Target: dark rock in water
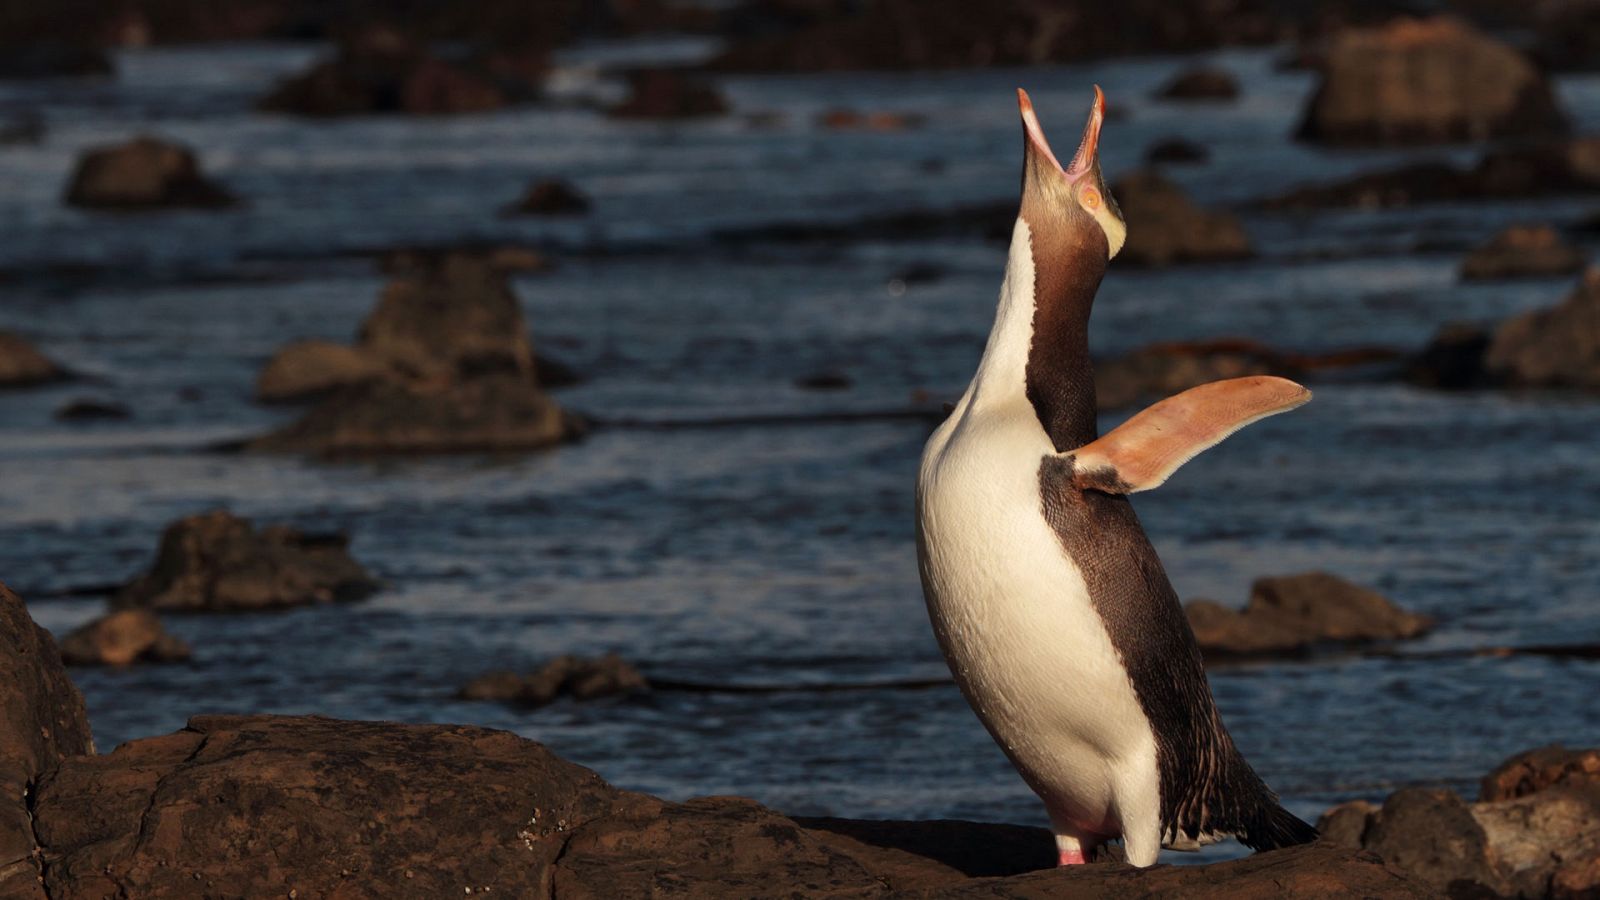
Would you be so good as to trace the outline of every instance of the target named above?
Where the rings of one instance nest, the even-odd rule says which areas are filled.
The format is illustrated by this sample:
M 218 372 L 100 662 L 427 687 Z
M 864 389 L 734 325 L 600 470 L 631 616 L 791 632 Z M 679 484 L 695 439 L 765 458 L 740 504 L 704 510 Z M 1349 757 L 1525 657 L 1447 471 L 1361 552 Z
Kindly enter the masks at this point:
M 390 113 L 433 115 L 481 112 L 498 109 L 512 103 L 513 96 L 496 78 L 472 65 L 440 59 L 407 36 L 387 27 L 374 27 L 357 33 L 341 43 L 336 57 L 314 64 L 310 70 L 282 82 L 258 104 L 261 110 L 316 117 Z M 537 88 L 524 85 L 525 91 L 532 93 Z
M 0 146 L 13 145 L 37 145 L 43 141 L 47 131 L 44 118 L 36 112 L 24 111 L 0 118 Z
M 1377 852 L 1388 863 L 1451 897 L 1580 898 L 1600 894 L 1600 755 L 1600 750 L 1569 751 L 1549 746 L 1514 756 L 1484 779 L 1480 801 L 1469 805 L 1451 791 L 1411 788 L 1395 792 L 1380 807 L 1361 801 L 1339 805 L 1325 814 L 1319 826 L 1327 843 Z
M 59 642 L 62 660 L 68 665 L 85 666 L 107 665 L 124 666 L 139 662 L 174 662 L 187 660 L 193 652 L 185 642 L 167 633 L 156 616 L 145 609 L 128 609 L 113 612 L 89 622 L 68 634 Z
M 458 692 L 461 699 L 502 701 L 530 707 L 544 706 L 565 695 L 582 700 L 649 691 L 649 683 L 638 670 L 615 654 L 590 659 L 567 655 L 555 658 L 532 674 L 522 675 L 506 671 L 492 672 L 474 679 Z
M 1496 327 L 1485 357 L 1485 366 L 1491 378 L 1508 385 L 1532 387 L 1568 387 L 1600 392 L 1600 268 L 1590 268 L 1581 279 L 1576 289 L 1558 306 L 1515 315 Z
M 919 127 L 925 122 L 924 118 L 917 114 L 887 111 L 866 113 L 846 108 L 836 108 L 824 112 L 817 117 L 817 124 L 824 128 L 839 131 L 860 131 L 897 132 Z
M 10 332 L 0 331 L 0 389 L 30 387 L 64 380 L 69 377 L 67 371 L 45 356 L 22 338 Z
M 1534 57 L 1546 67 L 1555 70 L 1593 71 L 1600 68 L 1600 4 L 1590 0 L 1568 0 L 1563 2 L 1537 4 L 1536 38 L 1532 51 Z
M 1391 362 L 1400 354 L 1385 348 L 1360 347 L 1320 354 L 1288 353 L 1246 338 L 1222 338 L 1205 340 L 1155 343 L 1115 358 L 1097 361 L 1095 369 L 1098 407 L 1103 410 L 1118 409 L 1144 399 L 1159 399 L 1212 381 L 1255 375 L 1270 375 L 1298 379 L 1314 372 Z
M 49 632 L 35 625 L 21 599 L 0 583 L 0 897 L 44 898 L 38 881 L 42 868 L 31 809 L 38 779 L 55 769 L 63 759 L 95 752 L 83 699 L 68 677 Z
M 521 198 L 506 209 L 507 214 L 550 215 L 579 215 L 589 211 L 591 205 L 588 198 L 567 181 L 556 179 L 543 179 L 532 184 Z
M 65 195 L 66 204 L 83 208 L 126 211 L 171 208 L 215 209 L 234 205 L 237 198 L 202 174 L 192 151 L 181 145 L 151 137 L 139 137 L 126 143 L 92 148 L 80 158 Z
M 384 361 L 364 349 L 323 341 L 310 340 L 295 342 L 285 346 L 274 355 L 258 376 L 255 389 L 256 398 L 263 403 L 298 402 L 323 397 L 341 388 L 366 383 L 386 376 L 389 370 Z
M 584 383 L 586 379 L 584 375 L 567 363 L 553 358 L 546 354 L 540 354 L 535 358 L 534 365 L 538 384 L 545 389 L 559 389 Z
M 1491 340 L 1490 331 L 1486 327 L 1472 323 L 1448 323 L 1439 330 L 1427 346 L 1408 361 L 1404 371 L 1405 380 L 1426 387 L 1445 389 L 1464 389 L 1490 386 L 1491 380 L 1485 367 L 1484 358 Z
M 318 896 L 346 893 L 425 897 L 470 896 L 632 898 L 662 893 L 698 898 L 881 897 L 1142 897 L 1259 898 L 1294 896 L 1424 897 L 1427 889 L 1367 854 L 1314 844 L 1208 866 L 1161 866 L 1140 870 L 1116 863 L 1063 870 L 1053 868 L 1049 834 L 1042 830 L 964 822 L 856 822 L 834 819 L 795 821 L 745 798 L 715 797 L 673 803 L 611 787 L 594 774 L 512 734 L 471 727 L 337 721 L 318 718 L 206 716 L 173 735 L 130 742 L 107 756 L 77 756 L 62 762 L 32 798 L 33 826 L 46 860 L 44 887 L 50 897 L 179 897 L 246 884 L 254 896 Z
M 69 402 L 54 413 L 54 418 L 60 421 L 105 421 L 130 419 L 132 415 L 128 408 L 118 403 L 87 398 L 78 398 Z
M 360 327 L 359 347 L 410 378 L 426 381 L 448 381 L 480 374 L 500 373 L 527 376 L 533 371 L 533 350 L 517 299 L 503 273 L 481 259 L 464 255 L 449 255 L 385 286 L 377 306 Z
M 720 116 L 728 112 L 729 106 L 722 94 L 714 85 L 685 71 L 676 69 L 643 69 L 630 72 L 628 78 L 630 93 L 626 99 L 608 110 L 610 117 L 627 119 L 684 119 Z
M 180 519 L 165 529 L 153 568 L 122 589 L 113 599 L 113 607 L 193 612 L 270 610 L 310 604 L 356 601 L 367 597 L 382 585 L 348 554 L 348 539 L 340 535 L 307 535 L 282 526 L 255 529 L 249 521 L 219 510 Z
M 1485 280 L 1524 277 L 1541 277 L 1576 273 L 1584 269 L 1585 259 L 1581 251 L 1567 242 L 1556 229 L 1548 225 L 1514 225 L 1497 234 L 1487 243 L 1473 250 L 1462 263 L 1461 278 L 1468 280 Z
M 1346 643 L 1414 638 L 1427 632 L 1433 624 L 1430 618 L 1400 609 L 1378 593 L 1324 572 L 1257 579 L 1245 609 L 1240 613 L 1207 600 L 1191 601 L 1185 608 L 1201 650 L 1211 659 L 1296 653 L 1323 642 Z
M 795 386 L 803 390 L 816 391 L 834 391 L 847 390 L 853 386 L 853 381 L 849 376 L 838 372 L 815 372 L 795 379 Z
M 1355 208 L 1374 209 L 1402 207 L 1431 202 L 1463 201 L 1531 197 L 1578 192 L 1600 191 L 1600 138 L 1586 137 L 1490 151 L 1470 170 L 1439 162 L 1415 163 L 1391 170 L 1363 174 L 1340 182 L 1302 187 L 1262 201 L 1263 207 L 1280 209 Z
M 1202 163 L 1209 159 L 1211 153 L 1203 146 L 1182 138 L 1173 137 L 1160 140 L 1150 145 L 1145 154 L 1145 162 L 1152 165 L 1161 164 L 1179 164 Z
M 52 42 L 19 44 L 8 43 L 0 47 L 0 81 L 68 77 L 104 77 L 113 75 L 115 71 L 110 58 L 104 50 L 87 45 Z
M 1222 261 L 1246 259 L 1254 255 L 1249 239 L 1236 218 L 1226 214 L 1210 212 L 1197 207 L 1181 189 L 1153 170 L 1141 170 L 1122 177 L 1110 188 L 1127 224 L 1127 240 L 1118 257 L 1120 263 L 1156 267 L 1180 263 Z
M 880 0 L 870 3 L 812 4 L 793 26 L 737 38 L 709 66 L 723 71 L 788 71 L 903 70 L 1039 65 L 1121 55 L 1183 52 L 1230 44 L 1267 42 L 1281 38 L 1282 28 L 1265 6 L 1248 0 L 1224 0 L 1214 3 L 1187 2 L 1110 4 L 1081 0 L 1044 4 L 1015 0 L 974 4 L 956 0 Z
M 1155 96 L 1161 99 L 1191 101 L 1220 101 L 1236 99 L 1239 93 L 1239 85 L 1232 73 L 1224 69 L 1203 66 L 1184 70 L 1156 91 Z
M 1569 125 L 1546 78 L 1522 53 L 1448 17 L 1421 20 L 1401 19 L 1376 29 L 1351 29 L 1337 36 L 1327 52 L 1322 82 L 1311 101 L 1297 134 L 1301 139 L 1333 144 L 1410 144 L 1565 134 Z

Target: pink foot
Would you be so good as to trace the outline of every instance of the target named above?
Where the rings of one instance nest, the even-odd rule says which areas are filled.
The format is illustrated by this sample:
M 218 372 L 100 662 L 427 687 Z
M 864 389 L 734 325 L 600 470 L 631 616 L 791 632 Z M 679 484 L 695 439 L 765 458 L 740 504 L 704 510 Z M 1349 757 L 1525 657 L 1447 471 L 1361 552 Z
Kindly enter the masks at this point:
M 1058 862 L 1058 866 L 1083 865 L 1087 862 L 1081 849 L 1066 850 L 1064 849 L 1059 851 Z

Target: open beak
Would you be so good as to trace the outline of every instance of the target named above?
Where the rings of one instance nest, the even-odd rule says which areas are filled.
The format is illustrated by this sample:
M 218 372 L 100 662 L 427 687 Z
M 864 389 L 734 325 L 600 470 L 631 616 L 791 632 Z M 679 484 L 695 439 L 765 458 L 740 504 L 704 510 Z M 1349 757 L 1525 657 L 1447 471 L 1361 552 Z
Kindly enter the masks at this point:
M 1023 89 L 1018 88 L 1018 101 L 1027 141 L 1033 151 L 1041 155 L 1057 170 L 1070 180 L 1076 180 L 1095 167 L 1099 138 L 1104 118 L 1105 102 L 1102 90 L 1097 84 L 1094 88 L 1095 98 L 1078 149 L 1066 168 L 1062 166 L 1051 149 L 1039 123 L 1030 98 Z

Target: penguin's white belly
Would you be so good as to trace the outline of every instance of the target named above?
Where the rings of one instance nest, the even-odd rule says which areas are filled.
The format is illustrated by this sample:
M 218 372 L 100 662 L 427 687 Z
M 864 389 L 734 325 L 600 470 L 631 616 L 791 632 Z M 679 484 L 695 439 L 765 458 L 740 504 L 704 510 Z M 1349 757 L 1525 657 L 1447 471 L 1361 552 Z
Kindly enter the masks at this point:
M 1119 808 L 1118 797 L 1132 791 L 1148 799 L 1158 795 L 1155 746 L 1151 727 L 1091 600 L 1083 577 L 1043 515 L 1038 474 L 1041 460 L 1055 451 L 1028 407 L 1013 415 L 972 416 L 964 405 L 927 443 L 918 489 L 919 552 L 925 595 L 935 632 L 962 692 L 990 732 L 1053 813 L 1090 832 L 1120 834 L 1128 808 Z

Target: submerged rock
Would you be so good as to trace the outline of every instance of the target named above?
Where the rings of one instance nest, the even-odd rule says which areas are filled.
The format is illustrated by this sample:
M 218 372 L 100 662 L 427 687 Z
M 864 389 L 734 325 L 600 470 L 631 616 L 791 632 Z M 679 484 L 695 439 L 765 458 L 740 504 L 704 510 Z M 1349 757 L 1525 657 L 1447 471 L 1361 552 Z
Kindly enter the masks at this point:
M 1235 611 L 1209 600 L 1195 600 L 1186 605 L 1186 613 L 1201 649 L 1209 660 L 1254 656 L 1294 654 L 1320 643 L 1348 643 L 1415 638 L 1427 632 L 1433 625 L 1431 618 L 1402 610 L 1381 595 L 1323 571 L 1256 580 L 1244 611 Z
M 215 209 L 235 205 L 236 197 L 203 175 L 193 152 L 182 145 L 146 136 L 121 144 L 90 148 L 79 160 L 65 195 L 65 203 L 75 207 L 126 211 L 171 208 Z
M 1122 177 L 1110 188 L 1127 224 L 1127 240 L 1118 257 L 1119 263 L 1157 267 L 1180 263 L 1237 260 L 1253 257 L 1253 250 L 1248 237 L 1237 219 L 1227 214 L 1211 212 L 1196 206 L 1180 188 L 1153 170 L 1141 170 Z
M 625 119 L 683 119 L 722 116 L 729 111 L 728 102 L 712 83 L 682 70 L 674 69 L 641 69 L 628 73 L 630 93 L 627 98 L 607 111 L 611 117 Z
M 1182 71 L 1154 93 L 1156 97 L 1162 99 L 1188 101 L 1219 101 L 1236 99 L 1239 93 L 1239 86 L 1236 78 L 1226 69 L 1202 66 Z
M 57 421 L 73 422 L 108 421 L 126 420 L 132 417 L 131 411 L 125 406 L 119 403 L 91 398 L 76 398 L 56 410 L 53 416 Z
M 1456 322 L 1443 325 L 1426 346 L 1409 359 L 1404 369 L 1404 380 L 1422 386 L 1440 389 L 1455 390 L 1491 386 L 1491 381 L 1484 364 L 1484 357 L 1491 340 L 1491 333 L 1488 328 L 1474 323 Z
M 0 389 L 29 387 L 61 381 L 69 377 L 68 372 L 17 335 L 10 332 L 0 331 Z
M 270 610 L 310 604 L 356 601 L 367 597 L 382 585 L 348 554 L 348 538 L 341 535 L 308 535 L 280 525 L 257 530 L 250 522 L 219 509 L 179 520 L 165 529 L 153 568 L 120 590 L 113 599 L 113 607 L 193 612 Z
M 263 110 L 315 117 L 392 113 L 432 115 L 481 112 L 502 108 L 514 99 L 499 80 L 477 66 L 441 59 L 410 38 L 392 29 L 377 26 L 358 33 L 341 43 L 337 56 L 314 64 L 308 71 L 283 81 L 257 105 Z M 530 94 L 537 88 L 524 84 L 523 89 Z
M 1547 79 L 1523 54 L 1449 17 L 1401 19 L 1378 28 L 1351 29 L 1334 37 L 1322 68 L 1323 80 L 1311 100 L 1297 135 L 1302 139 L 1334 144 L 1413 144 L 1563 134 L 1569 127 Z
M 192 652 L 187 643 L 167 633 L 156 616 L 146 609 L 128 609 L 113 612 L 89 622 L 66 635 L 60 642 L 60 651 L 64 664 L 82 666 L 124 666 L 139 662 L 174 662 L 187 660 Z
M 503 701 L 531 707 L 544 706 L 565 695 L 581 700 L 649 691 L 649 683 L 636 668 L 614 653 L 591 659 L 567 655 L 558 657 L 531 674 L 521 675 L 507 671 L 492 672 L 474 679 L 460 690 L 461 699 Z
M 1576 273 L 1584 269 L 1585 259 L 1583 253 L 1565 240 L 1556 229 L 1548 225 L 1514 225 L 1500 232 L 1485 244 L 1473 250 L 1463 261 L 1461 275 L 1465 280 L 1485 280 L 1524 277 L 1541 277 Z
M 1561 303 L 1554 307 L 1526 312 L 1507 319 L 1496 328 L 1484 358 L 1486 370 L 1492 380 L 1508 385 L 1534 387 L 1569 387 L 1600 392 L 1600 268 L 1590 268 L 1581 279 L 1576 289 Z
M 1172 137 L 1159 140 L 1151 144 L 1145 152 L 1145 162 L 1150 165 L 1167 164 L 1192 164 L 1203 163 L 1209 159 L 1210 153 L 1203 145 L 1178 137 Z
M 589 211 L 591 204 L 588 198 L 569 182 L 557 179 L 543 179 L 533 183 L 519 200 L 507 207 L 506 213 L 516 215 L 579 215 Z

